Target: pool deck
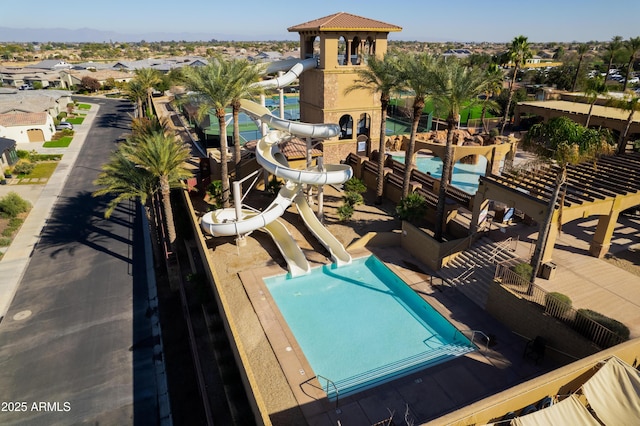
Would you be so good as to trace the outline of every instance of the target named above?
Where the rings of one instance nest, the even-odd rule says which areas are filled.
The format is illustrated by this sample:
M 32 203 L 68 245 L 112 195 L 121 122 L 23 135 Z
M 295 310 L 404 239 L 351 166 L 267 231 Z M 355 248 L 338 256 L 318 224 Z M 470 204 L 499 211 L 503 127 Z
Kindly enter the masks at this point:
M 284 273 L 280 266 L 273 265 L 240 272 L 239 276 L 304 417 L 309 425 L 369 425 L 389 418 L 392 412 L 396 421 L 404 418 L 405 413 L 418 422 L 424 422 L 551 370 L 555 366 L 545 361 L 536 364 L 521 357 L 526 340 L 512 333 L 454 289 L 431 286 L 428 269 L 398 246 L 352 252 L 354 259 L 374 254 L 406 282 L 441 314 L 461 330 L 480 330 L 495 337 L 495 344 L 487 348 L 482 339 L 476 338 L 479 350 L 361 392 L 339 399 L 337 404 L 327 399 L 312 370 L 278 310 L 261 278 Z M 372 351 L 384 350 L 384 341 L 377 347 L 371 347 Z

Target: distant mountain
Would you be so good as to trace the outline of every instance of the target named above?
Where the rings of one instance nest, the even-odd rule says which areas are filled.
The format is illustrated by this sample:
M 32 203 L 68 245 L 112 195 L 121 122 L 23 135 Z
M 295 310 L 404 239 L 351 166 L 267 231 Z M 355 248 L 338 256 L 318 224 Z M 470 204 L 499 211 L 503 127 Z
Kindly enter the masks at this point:
M 238 35 L 206 33 L 189 33 L 183 32 L 179 33 L 159 32 L 135 34 L 129 34 L 85 28 L 77 29 L 54 28 L 48 29 L 18 28 L 0 27 L 0 42 L 117 42 L 139 42 L 143 40 L 150 42 L 155 41 L 208 41 L 214 39 L 228 41 L 282 40 L 287 36 L 273 34 L 247 35 L 242 34 Z

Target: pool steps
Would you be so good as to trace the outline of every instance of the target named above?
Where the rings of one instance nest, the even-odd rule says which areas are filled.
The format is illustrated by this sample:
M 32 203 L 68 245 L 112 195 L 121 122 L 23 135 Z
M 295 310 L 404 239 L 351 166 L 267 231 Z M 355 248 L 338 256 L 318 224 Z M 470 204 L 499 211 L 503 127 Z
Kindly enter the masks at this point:
M 413 373 L 426 367 L 435 365 L 448 360 L 452 358 L 462 356 L 477 349 L 469 345 L 453 344 L 447 344 L 437 349 L 426 352 L 386 365 L 383 367 L 365 372 L 345 379 L 333 382 L 335 386 L 329 386 L 328 398 L 333 401 L 338 396 L 341 398 L 350 394 L 376 386 L 383 382 Z

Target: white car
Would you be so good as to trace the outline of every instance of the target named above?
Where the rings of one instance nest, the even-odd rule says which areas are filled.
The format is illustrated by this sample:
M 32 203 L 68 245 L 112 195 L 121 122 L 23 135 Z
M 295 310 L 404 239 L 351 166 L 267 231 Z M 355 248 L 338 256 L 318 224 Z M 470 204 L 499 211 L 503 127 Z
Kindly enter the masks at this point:
M 73 130 L 73 126 L 71 123 L 65 122 L 61 122 L 57 125 L 56 126 L 56 130 L 64 130 L 66 129 Z
M 632 84 L 636 84 L 640 83 L 640 78 L 638 77 L 633 77 L 628 80 L 628 83 Z

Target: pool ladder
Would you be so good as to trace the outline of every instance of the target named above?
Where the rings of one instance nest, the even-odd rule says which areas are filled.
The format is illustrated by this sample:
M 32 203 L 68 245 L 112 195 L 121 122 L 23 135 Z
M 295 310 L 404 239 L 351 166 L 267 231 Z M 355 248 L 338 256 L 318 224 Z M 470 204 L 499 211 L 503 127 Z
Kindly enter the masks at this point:
M 470 330 L 472 329 L 464 330 L 460 330 L 456 329 L 454 333 L 454 337 L 455 339 L 455 334 L 459 332 L 461 334 L 464 336 L 464 332 L 466 332 L 471 333 L 471 337 L 470 339 L 471 343 L 474 343 L 475 338 L 476 334 L 483 336 L 486 342 L 485 345 L 485 351 L 489 351 L 488 350 L 490 339 L 484 332 L 477 330 Z
M 335 392 L 335 406 L 336 410 L 338 410 L 339 402 L 339 391 L 335 383 L 331 380 L 321 375 L 317 375 L 309 379 L 303 383 L 307 383 L 314 379 L 317 379 L 321 386 L 321 387 L 327 395 L 327 398 L 329 398 L 329 386 L 333 387 L 333 389 Z M 325 381 L 326 382 L 326 386 L 322 387 L 321 379 Z

